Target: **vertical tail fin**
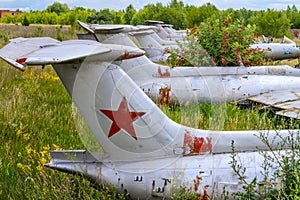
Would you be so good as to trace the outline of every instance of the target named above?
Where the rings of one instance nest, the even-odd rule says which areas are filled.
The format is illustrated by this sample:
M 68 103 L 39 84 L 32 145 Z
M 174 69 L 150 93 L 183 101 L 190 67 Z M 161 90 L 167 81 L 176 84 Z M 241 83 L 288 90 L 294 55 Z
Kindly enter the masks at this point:
M 183 132 L 182 127 L 168 119 L 161 111 L 138 87 L 128 76 L 125 72 L 115 65 L 105 66 L 105 63 L 84 61 L 77 73 L 73 88 L 72 97 L 89 126 L 106 153 L 108 153 L 111 159 L 125 160 L 140 159 L 173 155 L 174 146 L 183 142 L 181 137 Z M 72 70 L 71 68 L 66 70 Z
M 161 66 L 157 64 L 152 62 L 149 58 L 144 55 L 143 56 L 137 57 L 134 59 L 129 59 L 123 60 L 119 62 L 114 62 L 118 65 L 135 81 L 144 80 L 148 80 L 147 83 L 148 83 L 150 79 L 152 84 L 153 83 L 153 79 L 156 75 L 157 74 L 159 69 L 166 71 L 170 70 L 170 67 L 166 66 Z M 101 43 L 106 44 L 116 44 L 130 46 L 138 48 L 137 43 L 133 42 L 134 37 L 132 37 L 125 33 L 112 34 L 110 33 L 99 33 L 95 35 Z M 92 39 L 93 41 L 93 36 L 90 34 L 80 34 L 82 35 L 78 35 L 79 39 Z
M 154 62 L 165 62 L 169 56 L 171 54 L 166 53 L 165 48 L 164 46 L 163 46 L 148 34 L 152 34 L 152 32 L 150 31 L 141 31 L 139 32 L 135 32 L 129 33 L 136 38 L 139 43 L 140 48 L 146 51 L 147 54 L 150 60 L 151 60 Z
M 165 47 L 163 46 L 148 34 L 150 34 L 154 32 L 150 30 L 146 31 L 143 31 L 135 32 L 140 29 L 136 27 L 128 25 L 112 25 L 108 27 L 107 26 L 97 25 L 89 25 L 82 22 L 78 21 L 79 25 L 89 32 L 89 33 L 93 35 L 93 36 L 97 41 L 102 42 L 106 41 L 107 44 L 110 41 L 112 36 L 118 33 L 123 32 L 130 33 L 128 34 L 134 35 L 135 39 L 137 39 L 140 48 L 146 51 L 147 54 L 150 59 L 155 62 L 166 61 L 169 55 L 169 54 L 165 53 Z M 84 39 L 88 36 L 80 34 L 79 36 L 78 34 L 79 39 Z M 112 43 L 117 44 L 115 43 L 119 41 L 112 41 Z

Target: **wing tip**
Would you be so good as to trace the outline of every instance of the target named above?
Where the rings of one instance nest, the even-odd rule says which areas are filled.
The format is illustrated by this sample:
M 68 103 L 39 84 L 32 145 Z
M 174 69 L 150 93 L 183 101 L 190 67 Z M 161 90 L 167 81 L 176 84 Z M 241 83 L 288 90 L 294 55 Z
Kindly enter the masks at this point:
M 2 55 L 0 55 L 0 58 L 9 64 L 18 69 L 22 71 L 25 71 L 26 67 L 26 66 L 21 63 L 25 63 L 26 59 L 25 58 L 19 59 L 20 62 L 14 60 L 10 58 L 8 58 Z

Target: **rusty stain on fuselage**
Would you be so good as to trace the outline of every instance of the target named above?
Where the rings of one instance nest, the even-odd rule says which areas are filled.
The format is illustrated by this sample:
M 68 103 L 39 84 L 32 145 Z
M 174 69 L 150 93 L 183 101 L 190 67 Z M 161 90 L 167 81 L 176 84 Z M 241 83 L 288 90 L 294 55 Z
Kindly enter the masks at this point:
M 163 105 L 165 104 L 168 105 L 170 104 L 170 92 L 171 88 L 167 86 L 166 87 L 160 88 L 159 91 L 160 96 L 159 101 L 160 104 Z
M 187 130 L 185 130 L 184 137 L 184 148 L 183 155 L 196 155 L 203 154 L 211 152 L 212 148 L 212 138 L 210 137 L 205 137 L 207 138 L 202 137 L 198 137 L 193 135 Z

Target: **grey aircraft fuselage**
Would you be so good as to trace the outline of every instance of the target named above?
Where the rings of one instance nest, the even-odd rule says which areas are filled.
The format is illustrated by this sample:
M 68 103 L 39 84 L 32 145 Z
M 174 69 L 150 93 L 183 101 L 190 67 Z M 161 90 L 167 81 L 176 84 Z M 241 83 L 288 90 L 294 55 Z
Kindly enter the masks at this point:
M 290 94 L 295 93 L 294 97 L 297 101 L 297 95 L 300 91 L 300 70 L 287 66 L 268 66 L 238 67 L 171 67 L 158 64 L 151 62 L 145 55 L 137 58 L 128 60 L 123 60 L 119 62 L 114 62 L 119 66 L 136 82 L 138 86 L 154 100 L 161 103 L 176 103 L 183 104 L 195 102 L 208 103 L 212 103 L 239 102 L 244 103 L 253 98 L 262 94 L 272 94 L 266 99 L 255 99 L 256 102 L 272 106 L 275 102 L 269 102 L 274 98 L 282 95 L 288 98 Z M 127 34 L 120 33 L 118 34 L 95 34 L 101 43 L 111 44 L 111 43 L 138 47 L 132 41 Z M 286 93 L 276 94 L 272 95 L 273 92 L 283 91 Z M 279 105 L 276 109 L 291 109 L 289 108 L 283 108 Z M 293 105 L 297 111 L 300 105 Z M 282 102 L 292 100 L 290 99 L 283 99 Z M 292 117 L 298 118 L 298 113 Z
M 254 49 L 259 49 L 267 51 L 266 55 L 265 56 L 274 60 L 294 59 L 299 59 L 300 57 L 300 47 L 298 46 L 294 43 L 258 43 L 256 44 L 251 44 L 250 47 Z

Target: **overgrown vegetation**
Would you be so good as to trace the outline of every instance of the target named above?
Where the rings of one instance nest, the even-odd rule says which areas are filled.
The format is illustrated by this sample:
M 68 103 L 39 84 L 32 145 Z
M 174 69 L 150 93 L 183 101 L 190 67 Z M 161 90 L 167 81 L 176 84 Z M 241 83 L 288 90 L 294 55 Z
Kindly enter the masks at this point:
M 256 49 L 251 49 L 249 46 L 257 41 L 260 34 L 255 32 L 256 28 L 250 25 L 244 26 L 243 20 L 237 20 L 233 21 L 231 17 L 222 15 L 213 15 L 198 26 L 195 26 L 191 29 L 191 33 L 186 38 L 186 42 L 182 44 L 178 44 L 179 48 L 170 50 L 171 56 L 167 59 L 171 66 L 249 66 L 256 66 L 265 65 L 271 61 L 263 58 L 266 52 Z
M 247 171 L 246 167 L 240 164 L 238 156 L 235 152 L 234 143 L 232 143 L 232 160 L 230 164 L 235 173 L 239 178 L 240 184 L 243 185 L 243 191 L 238 191 L 232 195 L 237 199 L 273 199 L 292 200 L 300 198 L 300 180 L 299 176 L 300 166 L 300 147 L 299 145 L 300 133 L 291 131 L 288 137 L 283 138 L 278 131 L 276 138 L 282 141 L 277 145 L 272 145 L 273 141 L 268 140 L 267 136 L 262 134 L 258 135 L 262 142 L 269 147 L 269 152 L 264 151 L 260 152 L 264 160 L 262 167 L 263 171 L 259 171 L 263 177 L 263 181 L 259 182 L 255 177 L 253 180 L 247 181 L 247 176 L 245 175 Z M 287 150 L 283 150 L 285 146 L 290 146 L 291 148 Z M 295 128 L 299 128 L 298 124 Z

